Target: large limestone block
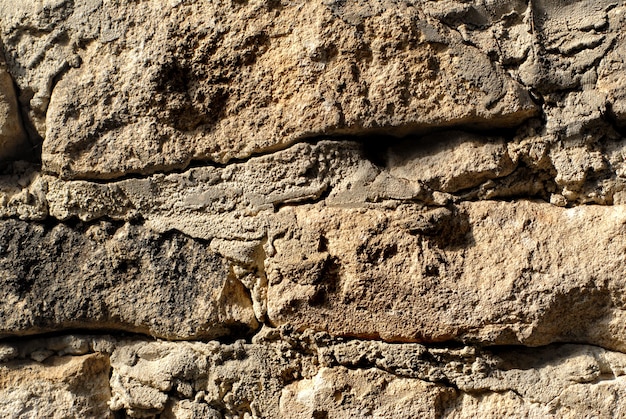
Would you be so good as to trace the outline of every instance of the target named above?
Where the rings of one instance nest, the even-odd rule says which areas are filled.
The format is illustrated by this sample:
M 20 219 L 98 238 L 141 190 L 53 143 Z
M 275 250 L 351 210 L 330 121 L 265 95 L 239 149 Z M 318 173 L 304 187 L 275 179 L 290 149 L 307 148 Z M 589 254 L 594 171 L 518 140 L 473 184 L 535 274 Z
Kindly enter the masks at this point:
M 211 338 L 226 335 L 234 329 L 245 333 L 257 327 L 249 294 L 232 273 L 230 264 L 198 242 L 178 233 L 159 235 L 140 226 L 128 224 L 115 226 L 104 221 L 84 228 L 62 224 L 51 226 L 33 224 L 12 220 L 0 222 L 0 236 L 3 240 L 0 246 L 0 336 L 23 335 L 73 328 L 123 330 L 143 333 L 171 339 L 198 338 Z
M 282 226 L 269 236 L 273 251 L 264 262 L 268 283 L 268 315 L 272 324 L 290 324 L 299 329 L 311 328 L 336 334 L 397 341 L 436 342 L 450 340 L 466 340 L 492 344 L 513 344 L 540 345 L 558 341 L 588 342 L 619 349 L 626 348 L 626 333 L 623 324 L 625 306 L 623 299 L 625 255 L 624 226 L 626 216 L 622 206 L 559 208 L 546 203 L 526 201 L 510 202 L 465 202 L 450 208 L 423 209 L 415 205 L 399 205 L 394 209 L 335 208 L 321 205 L 281 208 Z
M 18 105 L 14 90 L 13 80 L 7 72 L 6 65 L 3 55 L 2 45 L 0 43 L 0 161 L 27 156 L 31 151 L 31 146 L 23 129 L 22 122 L 19 114 Z
M 366 133 L 383 130 L 401 134 L 431 127 L 464 124 L 495 127 L 515 125 L 537 112 L 525 89 L 480 50 L 464 42 L 460 34 L 423 12 L 421 3 L 390 1 L 345 4 L 316 1 L 262 2 L 145 2 L 97 3 L 85 1 L 43 4 L 33 1 L 2 7 L 2 28 L 12 67 L 29 69 L 17 75 L 17 84 L 31 95 L 21 97 L 44 140 L 43 156 L 45 169 L 69 178 L 114 178 L 129 173 L 142 173 L 184 167 L 194 160 L 226 161 L 276 149 L 303 138 L 324 134 Z

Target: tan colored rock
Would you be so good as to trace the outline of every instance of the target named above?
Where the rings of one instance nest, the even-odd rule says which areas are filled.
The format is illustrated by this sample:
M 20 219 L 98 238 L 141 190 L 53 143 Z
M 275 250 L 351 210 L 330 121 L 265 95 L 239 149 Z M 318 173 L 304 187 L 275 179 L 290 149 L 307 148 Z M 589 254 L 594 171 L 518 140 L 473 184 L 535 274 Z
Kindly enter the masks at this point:
M 356 170 L 356 165 L 369 163 L 363 160 L 362 152 L 357 144 L 322 141 L 316 145 L 298 144 L 288 149 L 266 156 L 254 158 L 245 163 L 231 164 L 224 168 L 210 166 L 191 169 L 182 173 L 165 175 L 158 174 L 141 179 L 130 179 L 117 182 L 99 183 L 84 181 L 65 182 L 49 176 L 46 198 L 49 203 L 51 215 L 62 220 L 76 217 L 88 221 L 106 216 L 116 219 L 128 220 L 138 216 L 146 219 L 152 229 L 163 232 L 176 229 L 192 236 L 208 240 L 216 237 L 227 240 L 258 240 L 263 237 L 266 223 L 263 219 L 283 205 L 294 205 L 301 202 L 316 201 L 341 177 Z
M 568 2 L 545 0 L 532 1 L 532 31 L 535 38 L 532 50 L 535 59 L 527 62 L 520 72 L 525 84 L 534 86 L 545 93 L 568 89 L 594 88 L 596 80 L 596 68 L 599 62 L 613 47 L 615 39 L 621 33 L 619 20 L 612 18 L 616 15 L 614 10 L 621 2 L 614 0 Z
M 36 92 L 28 105 L 42 136 L 45 116 L 44 168 L 68 178 L 108 178 L 185 167 L 193 160 L 227 161 L 277 149 L 310 136 L 388 131 L 400 134 L 436 126 L 467 124 L 498 126 L 516 125 L 537 111 L 525 90 L 479 50 L 464 43 L 457 33 L 424 13 L 419 5 L 384 1 L 347 5 L 297 1 L 277 5 L 258 2 L 179 2 L 163 4 L 93 4 L 83 1 L 44 6 L 5 7 L 2 29 L 6 37 L 7 51 L 15 66 L 30 64 L 29 71 L 16 80 L 22 89 Z M 20 51 L 43 31 L 43 35 L 29 54 Z M 47 57 L 35 63 L 32 54 Z M 66 40 L 65 45 L 53 41 L 60 37 Z
M 308 363 L 305 355 L 289 350 L 284 343 L 245 344 L 242 340 L 228 346 L 217 342 L 161 342 L 123 341 L 118 344 L 111 357 L 113 372 L 111 378 L 111 390 L 113 395 L 109 404 L 113 411 L 122 410 L 131 417 L 143 417 L 159 414 L 172 418 L 201 417 L 278 417 L 280 391 L 289 382 L 297 378 Z
M 3 55 L 2 45 L 0 42 L 0 161 L 3 161 L 28 156 L 31 152 L 32 147 L 25 134 L 19 112 L 13 84 L 13 80 L 7 71 L 6 64 Z
M 576 417 L 592 415 L 618 419 L 623 413 L 624 375 L 626 371 L 626 355 L 589 345 L 557 344 L 539 348 L 505 347 L 484 349 L 468 346 L 435 348 L 417 344 L 394 344 L 377 341 L 337 339 L 323 333 L 297 333 L 289 328 L 273 329 L 265 327 L 250 343 L 223 344 L 216 342 L 167 342 L 133 338 L 117 339 L 110 336 L 91 336 L 71 335 L 23 340 L 9 345 L 13 352 L 11 360 L 0 361 L 0 389 L 5 404 L 15 409 L 30 405 L 41 415 L 54 417 L 112 417 L 113 412 L 131 417 L 202 418 L 331 417 L 477 417 Z M 52 352 L 42 363 L 31 361 L 35 353 Z
M 620 418 L 626 416 L 626 323 L 624 291 L 626 175 L 624 68 L 624 5 L 616 0 L 475 0 L 334 2 L 321 0 L 117 2 L 84 0 L 0 1 L 0 161 L 20 157 L 14 151 L 27 145 L 21 122 L 35 141 L 43 141 L 43 163 L 5 162 L 0 169 L 0 411 L 7 417 L 267 418 L 394 417 L 583 417 Z M 75 328 L 112 335 L 64 334 Z
M 363 207 L 371 203 L 420 201 L 429 204 L 444 205 L 452 200 L 539 198 L 569 205 L 584 203 L 610 204 L 623 202 L 621 197 L 626 187 L 626 155 L 620 136 L 608 135 L 607 127 L 598 130 L 608 136 L 595 139 L 584 137 L 559 142 L 551 135 L 538 135 L 532 125 L 505 144 L 502 138 L 459 132 L 446 131 L 383 147 L 374 154 L 367 144 L 326 140 L 313 144 L 297 144 L 285 150 L 222 167 L 198 167 L 179 173 L 104 183 L 84 181 L 62 181 L 55 177 L 29 172 L 7 176 L 6 185 L 1 184 L 0 215 L 39 220 L 48 214 L 63 221 L 75 216 L 85 221 L 106 217 L 122 220 L 145 219 L 150 227 L 161 232 L 176 229 L 192 236 L 209 240 L 215 238 L 236 243 L 241 240 L 257 243 L 263 239 L 268 221 L 281 206 L 324 200 L 330 206 Z M 239 260 L 249 259 L 233 250 L 230 255 Z
M 609 112 L 611 117 L 616 119 L 622 127 L 626 120 L 626 96 L 623 90 L 626 53 L 626 39 L 622 31 L 616 37 L 612 48 L 601 61 L 598 67 L 598 81 L 597 83 L 599 90 L 607 95 L 610 107 Z M 614 27 L 622 27 L 626 21 L 625 14 L 625 6 L 621 4 L 610 10 L 607 17 L 609 24 Z
M 516 166 L 508 152 L 507 146 L 501 138 L 491 138 L 459 132 L 445 132 L 428 136 L 419 140 L 423 145 L 419 148 L 415 146 L 414 141 L 405 143 L 404 146 L 394 147 L 389 151 L 387 163 L 391 175 L 400 178 L 423 183 L 435 190 L 452 193 L 465 189 L 478 186 L 488 180 L 506 176 L 513 172 Z
M 25 221 L 42 221 L 49 217 L 48 204 L 46 197 L 48 186 L 48 181 L 36 168 L 34 164 L 29 164 L 23 161 L 15 161 L 17 162 L 7 163 L 6 172 L 0 175 L 0 218 L 18 218 Z
M 588 180 L 600 174 L 608 169 L 608 162 L 606 157 L 600 151 L 594 150 L 585 144 L 573 144 L 568 147 L 561 147 L 551 150 L 551 160 L 557 173 L 555 180 L 556 184 L 562 188 L 561 192 L 566 198 L 575 199 L 579 192 L 584 189 Z M 599 203 L 603 203 L 600 199 L 606 197 L 596 193 Z M 615 167 L 620 167 L 616 163 Z
M 495 350 L 496 362 L 493 366 L 492 372 L 483 377 L 477 376 L 459 386 L 464 391 L 443 417 L 457 418 L 484 417 L 539 417 L 556 418 L 597 417 L 616 418 L 623 415 L 626 407 L 622 400 L 625 389 L 624 372 L 626 357 L 623 353 L 610 352 L 596 347 L 576 345 L 556 345 L 544 348 L 532 349 L 527 348 L 509 351 Z
M 41 417 L 52 418 L 86 417 L 93 418 L 114 418 L 113 413 L 106 406 L 111 394 L 108 383 L 109 369 L 108 357 L 100 354 L 90 354 L 81 356 L 51 357 L 43 363 L 32 361 L 17 360 L 0 364 L 0 408 L 4 417 L 11 418 L 37 418 Z
M 186 400 L 172 400 L 161 414 L 160 417 L 164 419 L 198 419 L 202 418 L 211 419 L 221 419 L 222 417 L 218 411 L 210 407 L 205 403 Z
M 268 317 L 273 324 L 290 324 L 299 329 L 311 328 L 336 334 L 397 341 L 433 342 L 451 340 L 475 340 L 483 343 L 540 345 L 558 341 L 587 342 L 618 349 L 625 348 L 626 336 L 618 325 L 622 320 L 624 307 L 621 297 L 624 257 L 623 227 L 625 220 L 622 207 L 582 207 L 563 209 L 546 204 L 524 201 L 514 202 L 466 202 L 455 208 L 421 209 L 417 206 L 401 205 L 394 210 L 372 209 L 344 209 L 312 205 L 281 209 L 284 224 L 269 241 L 276 252 L 266 259 L 265 268 L 268 280 Z
M 528 402 L 511 390 L 497 392 L 490 392 L 476 395 L 466 394 L 461 394 L 455 405 L 449 409 L 443 417 L 453 419 L 468 418 L 476 418 L 495 419 L 505 417 L 509 418 L 518 417 L 533 418 L 533 419 L 562 417 L 552 414 L 550 407 L 539 403 Z
M 571 338 L 622 347 L 623 332 L 611 333 L 610 342 L 600 334 L 619 325 L 621 303 L 599 310 L 592 302 L 614 301 L 620 282 L 614 272 L 619 272 L 620 207 L 561 209 L 549 205 L 522 201 L 507 203 L 485 202 L 449 204 L 467 195 L 482 198 L 539 193 L 562 205 L 579 199 L 607 203 L 622 186 L 608 168 L 620 174 L 624 159 L 618 142 L 607 156 L 581 143 L 564 145 L 525 141 L 503 145 L 502 140 L 459 133 L 440 133 L 437 138 L 450 138 L 431 150 L 428 138 L 390 148 L 386 166 L 375 166 L 359 144 L 323 141 L 315 145 L 299 144 L 280 152 L 221 168 L 195 168 L 180 174 L 160 175 L 103 184 L 84 181 L 63 182 L 48 176 L 46 199 L 52 215 L 65 220 L 77 216 L 88 222 L 103 216 L 130 221 L 141 215 L 147 226 L 162 233 L 174 230 L 209 241 L 211 250 L 233 262 L 235 278 L 250 290 L 256 317 L 263 320 L 269 304 L 273 324 L 295 323 L 300 327 L 328 328 L 334 333 L 398 340 L 478 339 L 484 342 L 543 344 Z M 569 324 L 572 315 L 563 313 L 570 295 L 582 286 L 594 296 L 579 309 L 594 319 L 600 331 L 576 329 L 579 323 Z M 582 256 L 589 259 L 582 269 L 574 270 Z M 585 250 L 574 250 L 580 241 L 590 244 Z M 460 194 L 443 194 L 436 189 Z

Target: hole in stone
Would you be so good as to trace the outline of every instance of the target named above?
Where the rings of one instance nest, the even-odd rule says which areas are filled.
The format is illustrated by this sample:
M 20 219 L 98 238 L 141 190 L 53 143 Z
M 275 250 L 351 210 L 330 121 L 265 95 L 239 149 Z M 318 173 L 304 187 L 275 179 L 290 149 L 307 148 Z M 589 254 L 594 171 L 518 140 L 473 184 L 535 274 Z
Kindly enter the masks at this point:
M 313 419 L 327 419 L 328 417 L 328 412 L 323 410 L 314 410 L 312 415 Z

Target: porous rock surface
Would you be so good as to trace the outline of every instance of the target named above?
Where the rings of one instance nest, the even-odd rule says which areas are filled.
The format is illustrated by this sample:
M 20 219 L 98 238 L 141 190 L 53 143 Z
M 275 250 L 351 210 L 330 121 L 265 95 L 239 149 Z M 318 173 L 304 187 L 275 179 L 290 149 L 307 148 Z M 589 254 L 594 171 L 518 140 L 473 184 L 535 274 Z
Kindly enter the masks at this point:
M 626 6 L 617 0 L 441 0 L 308 1 L 298 0 L 202 1 L 0 0 L 0 410 L 5 417 L 188 418 L 457 418 L 492 417 L 617 418 L 626 416 L 626 94 Z

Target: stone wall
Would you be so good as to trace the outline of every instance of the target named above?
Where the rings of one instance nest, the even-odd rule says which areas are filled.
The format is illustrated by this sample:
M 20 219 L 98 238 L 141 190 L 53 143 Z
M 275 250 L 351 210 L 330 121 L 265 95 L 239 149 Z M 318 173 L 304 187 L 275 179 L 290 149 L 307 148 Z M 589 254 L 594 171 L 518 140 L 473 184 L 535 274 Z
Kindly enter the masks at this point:
M 626 165 L 626 5 L 616 0 L 211 0 L 0 0 L 0 411 L 9 418 L 419 418 L 584 417 L 617 418 L 626 416 Z

